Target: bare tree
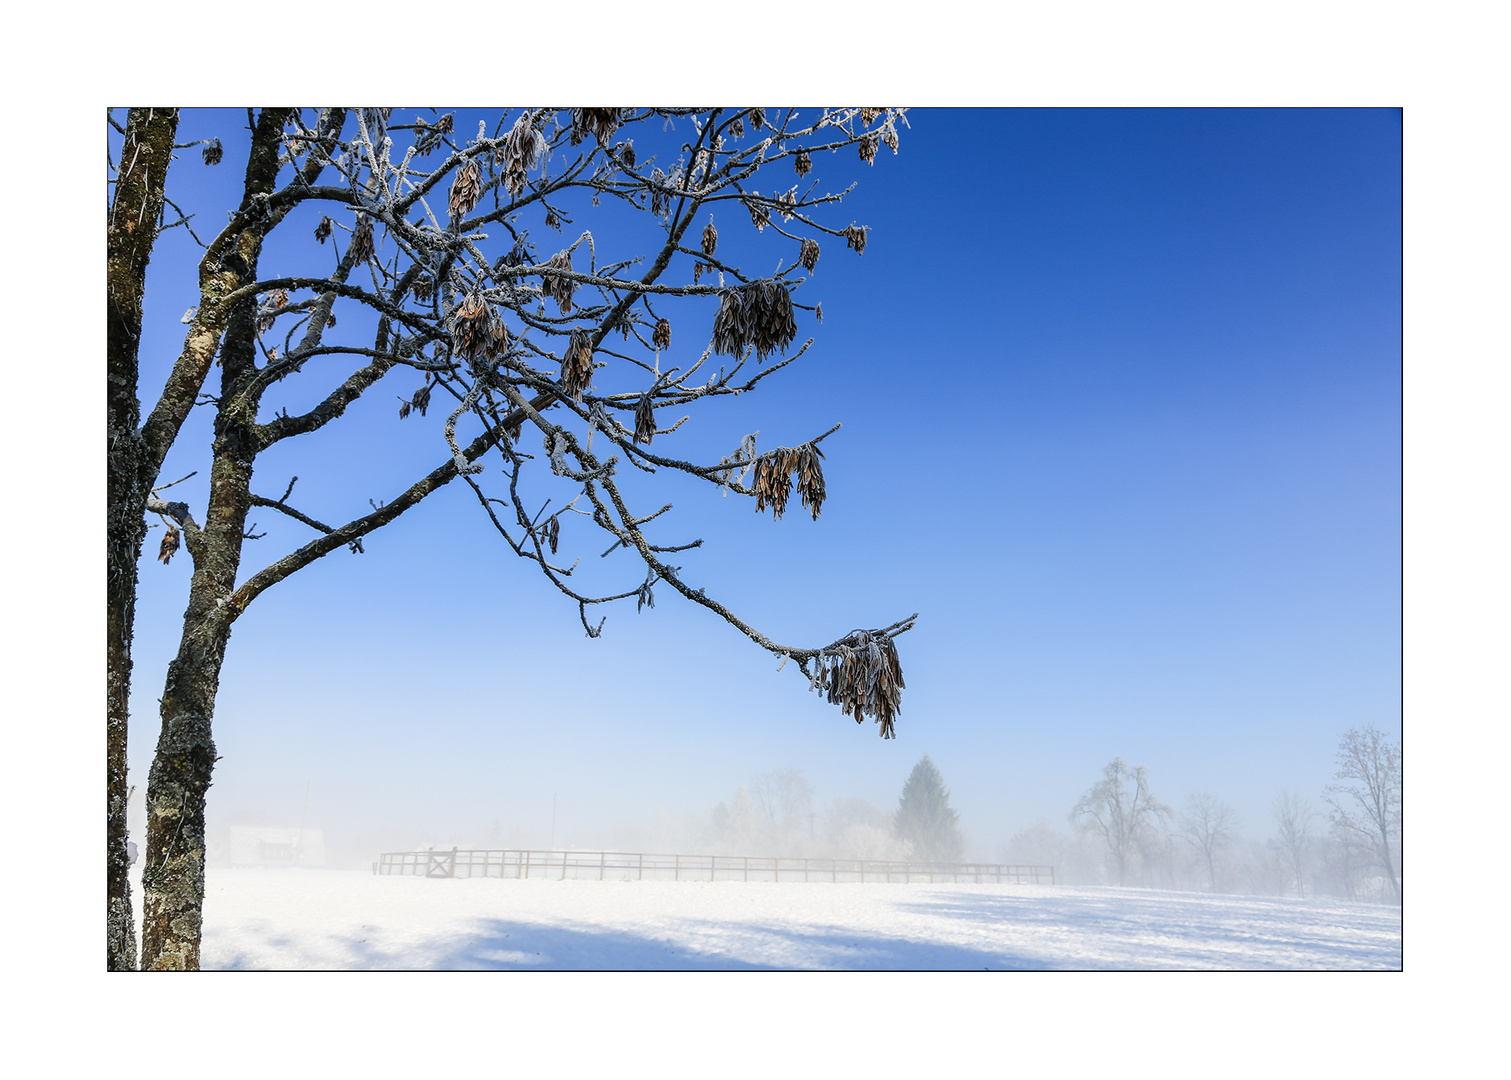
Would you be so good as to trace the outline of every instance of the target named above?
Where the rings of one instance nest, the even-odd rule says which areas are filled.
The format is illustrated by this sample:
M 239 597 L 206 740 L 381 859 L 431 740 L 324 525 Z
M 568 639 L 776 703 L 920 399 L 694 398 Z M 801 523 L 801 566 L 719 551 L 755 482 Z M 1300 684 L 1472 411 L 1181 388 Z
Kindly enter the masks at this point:
M 686 580 L 669 558 L 702 542 L 658 535 L 672 506 L 634 508 L 635 491 L 654 490 L 658 473 L 684 474 L 781 517 L 793 488 L 815 520 L 826 497 L 820 445 L 839 425 L 790 446 L 761 449 L 752 433 L 717 461 L 683 461 L 663 448 L 685 419 L 672 411 L 750 391 L 797 360 L 813 341 L 798 342 L 798 319 L 822 309 L 797 297 L 829 236 L 863 253 L 868 227 L 820 220 L 845 196 L 806 178 L 818 154 L 852 147 L 869 164 L 883 145 L 897 151 L 901 109 L 735 110 L 524 109 L 483 122 L 466 138 L 450 113 L 404 123 L 388 109 L 248 109 L 243 190 L 237 207 L 188 207 L 170 226 L 151 192 L 165 190 L 156 172 L 138 173 L 145 148 L 173 145 L 152 110 L 132 110 L 124 133 L 110 227 L 133 215 L 147 232 L 230 217 L 201 247 L 198 304 L 186 314 L 183 346 L 148 422 L 134 431 L 137 372 L 114 348 L 136 337 L 127 317 L 112 344 L 112 455 L 122 431 L 144 448 L 110 488 L 111 574 L 135 566 L 144 509 L 164 522 L 163 563 L 182 547 L 194 565 L 182 634 L 160 701 L 161 731 L 148 783 L 142 967 L 197 968 L 204 882 L 204 800 L 216 757 L 211 725 L 230 628 L 261 593 L 334 551 L 362 552 L 365 539 L 459 477 L 472 489 L 487 525 L 575 606 L 589 637 L 603 632 L 588 609 L 618 601 L 650 608 L 661 583 L 711 612 L 793 667 L 857 723 L 869 717 L 891 738 L 903 683 L 894 641 L 917 616 L 814 646 L 780 645 Z M 416 379 L 400 396 L 395 422 L 436 410 L 437 465 L 350 519 L 291 502 L 296 476 L 276 495 L 252 490 L 259 455 L 325 429 L 387 377 Z M 215 413 L 203 508 L 159 497 L 158 470 L 189 408 L 198 401 Z M 111 637 L 111 746 L 111 814 L 124 784 L 124 693 L 135 582 L 123 579 L 110 607 L 123 618 L 126 652 Z M 589 549 L 574 523 L 595 529 L 636 563 L 621 587 L 594 591 L 578 585 L 560 544 Z M 316 538 L 243 575 L 244 544 L 261 536 L 247 520 L 254 506 L 285 516 L 314 532 Z M 730 227 L 745 222 L 783 248 L 783 270 L 751 277 L 720 254 L 714 211 Z M 263 242 L 277 229 L 307 229 L 302 254 L 282 256 L 291 272 L 260 276 Z M 115 869 L 125 833 L 110 819 L 112 965 L 125 966 Z M 652 250 L 624 250 L 614 215 L 651 222 L 660 234 Z M 227 157 L 230 132 L 203 145 L 207 167 Z M 139 297 L 143 254 L 120 260 Z M 527 452 L 526 425 L 540 438 L 538 452 Z M 380 448 L 353 447 L 353 461 Z M 215 365 L 220 385 L 203 392 Z
M 1277 842 L 1282 863 L 1298 897 L 1305 897 L 1305 874 L 1310 843 L 1310 828 L 1317 815 L 1315 809 L 1299 793 L 1289 789 L 1282 789 L 1272 802 L 1272 810 L 1277 830 Z
M 1126 884 L 1130 862 L 1136 859 L 1139 850 L 1157 837 L 1173 815 L 1172 810 L 1154 796 L 1149 787 L 1146 768 L 1141 765 L 1130 768 L 1121 757 L 1117 757 L 1103 769 L 1103 777 L 1078 802 L 1071 812 L 1070 820 L 1086 834 L 1098 836 L 1103 840 L 1120 885 Z
M 1236 812 L 1220 800 L 1206 792 L 1197 792 L 1188 796 L 1186 808 L 1180 816 L 1178 830 L 1180 836 L 1200 857 L 1207 871 L 1209 892 L 1216 893 L 1218 867 L 1233 840 L 1238 823 Z
M 813 789 L 798 769 L 786 768 L 774 772 L 758 774 L 752 778 L 750 788 L 754 805 L 765 826 L 764 833 L 775 854 L 796 854 L 804 848 L 813 830 Z
M 1336 779 L 1347 783 L 1329 785 L 1325 797 L 1332 808 L 1332 822 L 1345 833 L 1355 835 L 1372 851 L 1394 900 L 1398 903 L 1402 900 L 1401 866 L 1402 854 L 1402 747 L 1374 728 L 1349 729 L 1341 738 L 1336 761 L 1338 768 Z

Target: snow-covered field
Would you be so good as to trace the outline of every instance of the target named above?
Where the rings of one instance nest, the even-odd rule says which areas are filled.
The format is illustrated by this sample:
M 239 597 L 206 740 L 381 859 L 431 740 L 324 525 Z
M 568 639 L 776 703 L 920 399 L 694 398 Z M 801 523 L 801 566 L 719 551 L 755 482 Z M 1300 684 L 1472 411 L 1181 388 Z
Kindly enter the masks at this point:
M 359 871 L 211 869 L 207 870 L 202 966 L 207 969 L 840 969 L 962 970 L 1001 969 L 1399 969 L 1403 960 L 1400 909 L 1342 902 L 1046 886 L 700 882 L 618 882 L 382 877 Z

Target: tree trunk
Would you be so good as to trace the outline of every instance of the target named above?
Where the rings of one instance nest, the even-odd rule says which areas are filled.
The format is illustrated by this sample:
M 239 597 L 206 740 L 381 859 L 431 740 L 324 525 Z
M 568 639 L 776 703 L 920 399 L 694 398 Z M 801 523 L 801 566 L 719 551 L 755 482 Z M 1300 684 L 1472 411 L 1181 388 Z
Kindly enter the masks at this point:
M 199 969 L 205 860 L 205 799 L 216 759 L 212 724 L 219 679 L 234 613 L 229 603 L 239 571 L 256 446 L 251 430 L 255 423 L 255 401 L 232 406 L 244 384 L 256 376 L 256 299 L 249 297 L 235 306 L 227 317 L 221 351 L 221 403 L 217 411 L 209 498 L 203 530 L 185 522 L 184 541 L 195 567 L 179 650 L 168 671 L 160 709 L 161 729 L 147 790 L 147 849 L 143 875 L 144 898 L 142 967 L 155 970 L 195 970 Z M 270 190 L 277 171 L 278 140 L 289 110 L 266 109 L 257 122 L 247 173 L 248 193 Z M 255 281 L 263 236 L 271 221 L 243 231 L 233 247 L 244 266 L 243 281 Z
M 145 275 L 162 212 L 164 185 L 178 123 L 178 109 L 130 109 L 107 230 L 107 969 L 132 971 L 136 966 L 136 937 L 130 892 L 127 841 L 128 760 L 127 749 L 132 637 L 138 563 L 145 533 L 145 504 L 151 479 L 143 477 L 138 390 L 138 357 Z
M 179 652 L 169 667 L 161 705 L 161 731 L 149 777 L 147 796 L 147 848 L 143 876 L 144 900 L 142 962 L 144 970 L 197 970 L 199 966 L 205 860 L 205 800 L 216 758 L 212 727 L 216 694 L 233 617 L 228 603 L 239 566 L 253 463 L 238 453 L 243 440 L 223 435 L 217 441 L 217 456 L 212 468 L 210 501 L 204 530 L 186 528 L 185 535 L 195 566 Z

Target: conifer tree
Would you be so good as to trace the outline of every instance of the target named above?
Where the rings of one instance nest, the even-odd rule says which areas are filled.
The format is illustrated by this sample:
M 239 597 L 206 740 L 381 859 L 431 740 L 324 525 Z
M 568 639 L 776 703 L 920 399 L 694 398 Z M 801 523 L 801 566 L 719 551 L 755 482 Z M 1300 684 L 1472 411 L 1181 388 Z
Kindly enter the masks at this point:
M 949 805 L 949 794 L 939 771 L 926 754 L 915 766 L 905 783 L 894 819 L 894 830 L 899 838 L 911 842 L 913 859 L 934 862 L 956 862 L 962 857 L 963 839 L 958 822 L 958 812 Z

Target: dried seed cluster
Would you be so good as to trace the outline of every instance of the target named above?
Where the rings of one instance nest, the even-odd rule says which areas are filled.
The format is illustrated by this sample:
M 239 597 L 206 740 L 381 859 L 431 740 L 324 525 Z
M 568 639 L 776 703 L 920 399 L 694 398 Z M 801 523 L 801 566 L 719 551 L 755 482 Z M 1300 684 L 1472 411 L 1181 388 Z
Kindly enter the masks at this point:
M 448 316 L 447 325 L 451 336 L 453 353 L 475 365 L 482 361 L 490 361 L 502 355 L 507 347 L 508 333 L 499 315 L 486 301 L 481 292 L 474 291 L 467 294 Z
M 575 282 L 570 278 L 550 272 L 554 270 L 572 271 L 572 256 L 570 250 L 563 250 L 547 261 L 542 278 L 542 291 L 545 296 L 556 301 L 562 315 L 568 314 L 572 311 Z
M 756 107 L 750 109 L 748 114 L 754 131 L 759 131 L 766 126 L 766 120 L 763 108 Z
M 651 392 L 641 396 L 635 411 L 635 428 L 633 438 L 634 443 L 651 444 L 655 431 L 654 415 Z
M 768 208 L 759 202 L 759 192 L 751 192 L 750 196 L 742 199 L 758 232 L 762 232 L 764 228 L 770 221 L 770 213 Z
M 799 257 L 799 263 L 811 272 L 815 267 L 820 255 L 820 248 L 817 242 L 811 238 L 805 238 L 802 242 Z
M 330 217 L 322 216 L 321 220 L 314 233 L 316 240 L 322 244 L 332 235 L 333 227 L 333 223 Z
M 812 159 L 807 149 L 800 149 L 794 157 L 794 165 L 796 173 L 800 177 L 806 176 L 811 171 L 812 165 Z
M 287 290 L 280 288 L 268 294 L 257 307 L 257 331 L 259 335 L 267 333 L 274 325 L 277 313 L 289 303 L 289 295 Z
M 752 282 L 724 292 L 713 328 L 714 352 L 735 357 L 743 356 L 747 347 L 754 345 L 759 359 L 763 360 L 774 351 L 785 348 L 794 340 L 797 330 L 791 298 L 785 286 L 771 278 Z
M 572 329 L 564 358 L 561 364 L 559 379 L 563 393 L 579 401 L 591 382 L 594 367 L 591 337 L 585 328 Z
M 546 544 L 553 555 L 557 553 L 558 549 L 560 532 L 560 521 L 558 516 L 554 515 L 537 528 L 537 533 L 542 543 Z
M 421 272 L 414 280 L 411 285 L 411 290 L 416 301 L 422 303 L 429 303 L 434 295 L 434 282 L 430 274 Z
M 702 251 L 706 257 L 712 258 L 717 247 L 718 235 L 711 218 L 702 235 L 701 244 Z
M 828 702 L 842 706 L 844 715 L 851 716 L 860 724 L 868 715 L 878 722 L 882 739 L 895 738 L 894 721 L 900 710 L 900 692 L 905 686 L 894 641 L 882 633 L 856 630 L 839 643 L 839 652 L 821 655 L 814 659 L 813 689 L 826 693 Z
M 529 113 L 525 111 L 517 120 L 502 144 L 496 152 L 496 158 L 503 168 L 504 186 L 511 196 L 519 196 L 525 189 L 528 171 L 537 167 L 547 150 L 547 143 L 542 133 L 531 123 Z
M 655 326 L 652 337 L 653 346 L 658 349 L 664 349 L 669 348 L 671 330 L 669 321 L 665 318 L 659 318 Z
M 468 160 L 457 173 L 450 190 L 449 211 L 452 217 L 460 217 L 470 212 L 480 201 L 482 194 L 482 170 L 477 158 L 473 157 Z
M 648 185 L 650 193 L 650 202 L 652 213 L 658 217 L 663 217 L 669 212 L 670 196 L 663 188 L 671 179 L 658 168 L 653 168 Z
M 166 528 L 161 544 L 158 557 L 159 561 L 166 565 L 170 562 L 171 558 L 177 551 L 180 545 L 180 534 L 177 528 L 171 525 Z
M 373 257 L 374 251 L 373 222 L 367 214 L 359 213 L 353 231 L 349 249 L 352 254 L 356 264 L 363 264 Z
M 600 142 L 606 145 L 621 122 L 623 115 L 622 110 L 617 108 L 573 108 L 571 115 L 571 144 L 576 146 L 589 134 L 595 135 Z
M 870 227 L 861 227 L 851 224 L 842 233 L 848 246 L 859 254 L 863 254 L 866 244 L 867 234 Z
M 826 494 L 820 459 L 824 456 L 818 448 L 810 444 L 792 449 L 782 448 L 756 459 L 753 482 L 757 501 L 756 508 L 760 513 L 769 502 L 772 508 L 774 520 L 779 520 L 783 515 L 792 487 L 792 476 L 796 474 L 798 490 L 804 506 L 809 509 L 814 520 L 818 519 Z
M 406 419 L 412 409 L 417 411 L 422 417 L 426 414 L 430 398 L 431 388 L 428 383 L 414 393 L 411 399 L 401 399 L 401 404 L 399 410 L 399 419 Z
M 446 113 L 432 126 L 423 118 L 417 116 L 415 126 L 420 133 L 415 144 L 417 156 L 426 156 L 439 146 L 444 136 L 453 130 L 454 113 Z
M 215 137 L 202 149 L 204 163 L 208 166 L 217 165 L 222 161 L 224 152 L 221 141 Z
M 860 111 L 860 118 L 863 126 L 870 126 L 885 110 L 881 108 L 862 108 Z
M 879 143 L 879 136 L 875 133 L 870 133 L 863 136 L 857 144 L 860 160 L 873 166 Z

